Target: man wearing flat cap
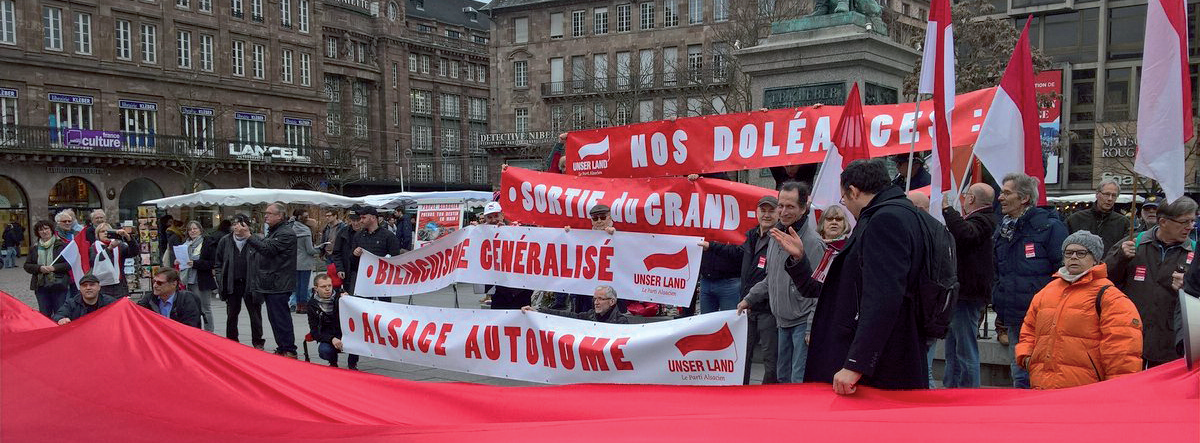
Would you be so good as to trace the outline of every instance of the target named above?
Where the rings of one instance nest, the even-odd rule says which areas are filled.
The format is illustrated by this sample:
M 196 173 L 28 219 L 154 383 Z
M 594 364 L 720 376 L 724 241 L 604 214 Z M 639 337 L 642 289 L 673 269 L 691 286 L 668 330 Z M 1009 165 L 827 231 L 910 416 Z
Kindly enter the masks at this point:
M 59 325 L 64 325 L 81 317 L 115 302 L 113 298 L 100 292 L 100 279 L 94 275 L 89 273 L 80 278 L 80 294 L 68 299 L 52 317 Z
M 379 257 L 386 257 L 397 256 L 407 251 L 401 248 L 399 240 L 395 234 L 381 227 L 377 210 L 373 207 L 368 206 L 360 208 L 359 213 L 362 228 L 354 236 L 354 243 L 353 256 L 360 260 L 364 251 Z M 391 297 L 380 297 L 379 300 L 391 301 Z

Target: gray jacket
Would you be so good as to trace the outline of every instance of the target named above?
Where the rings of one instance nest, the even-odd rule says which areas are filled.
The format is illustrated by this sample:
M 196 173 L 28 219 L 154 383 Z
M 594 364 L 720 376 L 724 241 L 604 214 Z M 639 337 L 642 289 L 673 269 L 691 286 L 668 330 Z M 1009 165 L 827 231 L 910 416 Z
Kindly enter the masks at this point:
M 311 271 L 317 268 L 321 264 L 318 258 L 319 252 L 314 246 L 311 229 L 303 223 L 293 222 L 292 225 L 296 235 L 297 243 L 297 256 L 296 267 L 298 271 Z
M 796 288 L 786 268 L 786 262 L 790 255 L 773 239 L 769 242 L 766 260 L 766 277 L 757 283 L 748 291 L 745 300 L 751 305 L 767 299 L 779 327 L 788 328 L 807 323 L 811 323 L 817 302 L 816 298 L 804 298 Z M 805 223 L 806 218 L 792 225 L 800 235 L 804 243 L 805 255 L 812 258 L 812 263 L 818 263 L 825 252 L 825 244 L 815 230 Z

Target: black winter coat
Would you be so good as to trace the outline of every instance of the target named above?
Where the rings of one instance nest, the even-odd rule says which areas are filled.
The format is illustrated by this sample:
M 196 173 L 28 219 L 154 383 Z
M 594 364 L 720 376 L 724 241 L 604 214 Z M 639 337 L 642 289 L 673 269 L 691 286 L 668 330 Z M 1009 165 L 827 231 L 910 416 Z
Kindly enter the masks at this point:
M 56 322 L 64 318 L 68 318 L 72 321 L 77 320 L 85 315 L 115 302 L 114 298 L 103 293 L 99 293 L 97 303 L 91 307 L 82 301 L 82 295 L 76 295 L 67 299 L 55 314 L 51 318 Z
M 492 297 L 491 309 L 518 309 L 530 305 L 533 291 L 528 289 L 514 288 L 499 286 L 495 286 L 495 291 Z
M 57 282 L 49 286 L 58 290 L 65 290 L 68 288 L 70 277 L 68 273 L 70 269 L 70 265 L 60 257 L 61 251 L 66 247 L 67 242 L 56 236 L 54 246 L 52 247 L 54 256 L 58 258 L 53 263 L 54 270 L 53 274 L 57 276 Z M 31 275 L 30 290 L 36 290 L 39 286 L 39 274 L 40 276 L 38 261 L 38 244 L 41 240 L 36 240 L 31 245 L 23 267 L 25 271 Z
M 1068 233 L 1073 233 L 1080 230 L 1086 230 L 1101 237 L 1104 243 L 1104 250 L 1108 251 L 1118 244 L 1120 240 L 1129 235 L 1130 230 L 1129 219 L 1114 211 L 1102 212 L 1094 207 L 1076 212 L 1067 218 L 1066 224 Z
M 809 260 L 818 258 L 805 257 L 800 261 L 789 258 L 787 268 L 797 288 L 806 296 L 819 298 L 811 330 L 811 342 L 806 363 L 805 382 L 831 383 L 835 374 L 844 368 L 863 373 L 860 384 L 887 389 L 920 389 L 929 387 L 925 340 L 919 333 L 918 316 L 913 293 L 924 257 L 924 239 L 916 212 L 893 206 L 880 207 L 881 202 L 895 200 L 911 206 L 901 188 L 891 187 L 879 193 L 863 211 L 853 232 L 842 251 L 832 262 L 824 285 L 811 278 Z
M 295 291 L 296 283 L 296 255 L 297 245 L 296 236 L 291 221 L 284 221 L 269 229 L 266 237 L 251 236 L 245 245 L 255 252 L 251 259 L 249 281 L 248 286 L 260 293 L 268 294 L 289 293 Z
M 943 213 L 947 228 L 955 239 L 958 279 L 960 285 L 959 300 L 976 300 L 985 303 L 990 302 L 993 283 L 995 276 L 993 236 L 996 228 L 996 220 L 992 206 L 989 206 L 962 217 L 954 208 L 944 208 Z
M 714 242 L 707 250 L 703 251 L 699 274 L 700 278 L 707 279 L 721 279 L 738 278 L 742 267 L 743 253 L 736 245 L 731 245 L 719 244 Z
M 601 323 L 622 324 L 629 324 L 629 319 L 621 313 L 616 305 L 607 312 L 598 316 L 594 309 L 579 313 L 568 311 L 543 308 L 538 310 L 538 312 L 564 317 L 597 322 Z
M 197 328 L 200 328 L 200 320 L 201 316 L 200 307 L 200 299 L 196 294 L 188 291 L 177 291 L 175 297 L 176 297 L 169 315 L 171 319 L 183 324 Z M 151 310 L 156 315 L 161 315 L 159 312 L 159 304 L 160 300 L 153 292 L 145 295 L 138 305 Z
M 196 283 L 199 290 L 204 291 L 212 291 L 218 288 L 214 274 L 214 270 L 219 269 L 219 264 L 216 259 L 218 246 L 222 232 L 217 231 L 211 234 L 203 236 L 200 256 L 197 260 L 193 260 L 193 267 L 196 271 Z
M 765 278 L 767 274 L 765 261 L 769 250 L 770 241 L 763 241 L 759 248 L 760 232 L 759 228 L 755 227 L 746 232 L 746 240 L 739 249 L 743 255 L 741 262 L 741 268 L 742 290 L 740 296 L 744 298 L 753 286 Z M 750 306 L 751 311 L 767 313 L 771 312 L 768 299 Z
M 316 294 L 310 299 L 307 306 L 307 311 L 308 323 L 310 327 L 310 334 L 315 341 L 321 343 L 328 343 L 332 344 L 332 338 L 342 338 L 342 331 L 340 325 L 340 310 L 339 303 L 340 295 L 335 293 L 332 297 L 333 306 L 333 310 L 330 314 L 325 312 L 320 308 Z
M 338 232 L 334 241 L 332 252 L 332 260 L 338 272 L 344 273 L 342 288 L 346 292 L 353 294 L 354 282 L 358 270 L 359 257 L 352 255 L 356 245 L 354 239 L 356 232 L 347 224 Z

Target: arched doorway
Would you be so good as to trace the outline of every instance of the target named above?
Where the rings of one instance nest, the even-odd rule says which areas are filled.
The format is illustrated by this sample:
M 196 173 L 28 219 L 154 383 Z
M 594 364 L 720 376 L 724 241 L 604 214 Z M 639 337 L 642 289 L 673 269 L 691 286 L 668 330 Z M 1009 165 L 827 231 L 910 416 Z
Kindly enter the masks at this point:
M 137 206 L 145 201 L 164 197 L 162 190 L 156 183 L 149 179 L 144 177 L 135 179 L 126 184 L 122 190 L 119 197 L 119 220 L 124 221 L 137 219 Z
M 0 176 L 0 221 L 4 226 L 4 230 L 8 231 L 10 225 L 15 222 L 21 226 L 23 233 L 18 249 L 22 255 L 26 253 L 28 247 L 29 231 L 32 225 L 29 215 L 27 195 L 19 184 L 7 177 Z
M 100 195 L 96 187 L 86 179 L 72 175 L 59 181 L 49 190 L 48 207 L 51 216 L 65 209 L 74 209 L 78 222 L 83 223 L 83 219 L 92 209 L 101 209 L 101 202 Z

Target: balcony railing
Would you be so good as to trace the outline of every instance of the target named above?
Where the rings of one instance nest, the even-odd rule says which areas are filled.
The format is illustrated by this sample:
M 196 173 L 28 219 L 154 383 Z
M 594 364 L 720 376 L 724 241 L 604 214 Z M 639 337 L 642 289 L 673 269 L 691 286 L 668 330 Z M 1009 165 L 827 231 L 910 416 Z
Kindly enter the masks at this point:
M 542 83 L 541 88 L 542 97 L 562 97 L 566 96 L 633 92 L 677 88 L 686 88 L 708 86 L 721 86 L 729 84 L 731 76 L 729 70 L 709 70 L 669 72 L 660 72 L 652 74 L 631 74 L 627 76 L 609 77 L 594 77 L 556 82 Z
M 216 161 L 235 162 L 256 161 L 296 165 L 309 165 L 325 167 L 343 167 L 348 164 L 340 148 L 266 143 L 249 143 L 230 139 L 198 138 L 164 135 L 32 126 L 0 125 L 0 152 L 49 153 L 109 156 L 177 160 L 200 158 Z
M 456 39 L 437 34 L 417 32 L 408 34 L 407 38 L 420 42 L 429 43 L 436 46 L 453 49 L 468 51 L 474 54 L 481 55 L 487 54 L 488 49 L 486 45 L 463 39 Z

